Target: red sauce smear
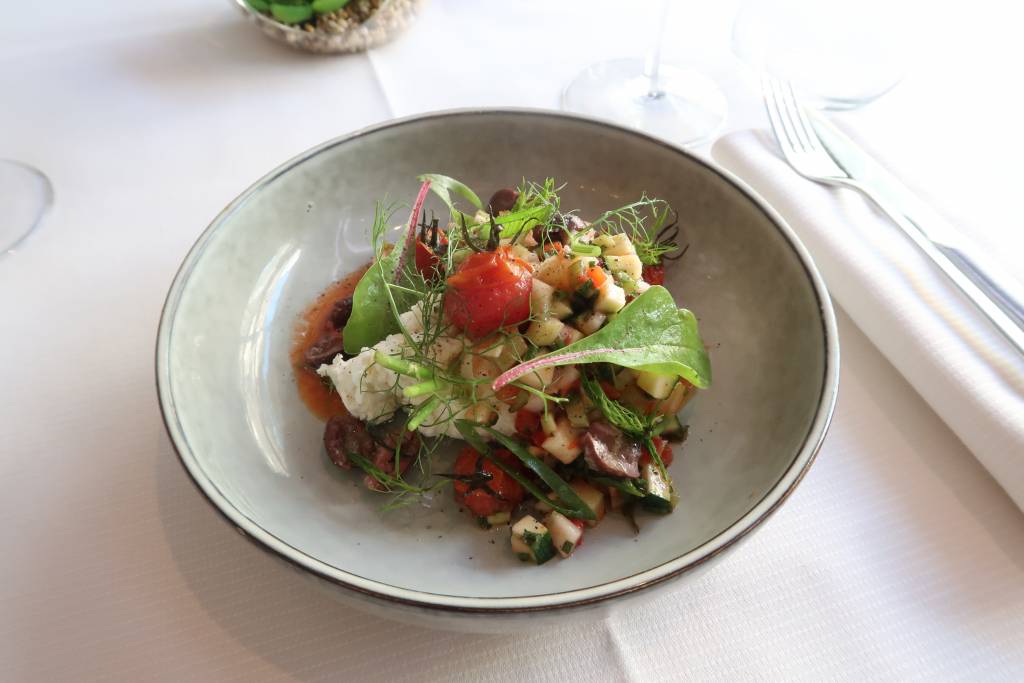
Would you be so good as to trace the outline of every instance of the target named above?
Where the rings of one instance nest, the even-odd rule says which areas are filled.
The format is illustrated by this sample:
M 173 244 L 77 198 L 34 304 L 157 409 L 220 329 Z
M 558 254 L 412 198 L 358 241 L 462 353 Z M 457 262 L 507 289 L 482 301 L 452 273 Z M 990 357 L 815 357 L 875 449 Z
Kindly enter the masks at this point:
M 330 328 L 329 318 L 335 303 L 348 296 L 352 295 L 361 277 L 368 269 L 370 264 L 367 264 L 346 277 L 331 284 L 317 298 L 303 313 L 295 328 L 290 356 L 299 395 L 308 408 L 317 416 L 324 420 L 347 413 L 339 395 L 327 387 L 320 376 L 304 363 L 304 354 L 320 337 L 325 330 Z

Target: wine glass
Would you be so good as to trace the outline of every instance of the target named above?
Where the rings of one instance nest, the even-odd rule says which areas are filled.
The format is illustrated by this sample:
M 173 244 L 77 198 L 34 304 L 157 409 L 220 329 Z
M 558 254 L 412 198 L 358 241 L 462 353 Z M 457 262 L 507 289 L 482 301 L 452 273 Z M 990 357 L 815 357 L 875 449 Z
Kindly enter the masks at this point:
M 0 256 L 10 253 L 32 233 L 40 223 L 53 202 L 53 188 L 47 176 L 34 167 L 19 161 L 0 159 Z
M 662 51 L 672 0 L 662 0 L 661 19 L 656 40 L 645 59 L 637 58 L 616 59 L 591 65 L 582 71 L 562 92 L 562 107 L 566 110 L 600 117 L 643 130 L 681 145 L 694 145 L 709 139 L 717 132 L 725 120 L 727 108 L 726 98 L 714 81 L 694 69 L 662 62 Z
M 744 0 L 740 6 L 733 25 L 732 46 L 734 53 L 759 73 L 764 72 L 790 81 L 799 92 L 802 101 L 819 108 L 841 110 L 858 108 L 880 97 L 901 82 L 909 61 L 907 35 L 913 35 L 907 16 L 908 8 L 886 0 L 861 0 L 847 11 L 837 11 L 833 5 L 816 0 Z

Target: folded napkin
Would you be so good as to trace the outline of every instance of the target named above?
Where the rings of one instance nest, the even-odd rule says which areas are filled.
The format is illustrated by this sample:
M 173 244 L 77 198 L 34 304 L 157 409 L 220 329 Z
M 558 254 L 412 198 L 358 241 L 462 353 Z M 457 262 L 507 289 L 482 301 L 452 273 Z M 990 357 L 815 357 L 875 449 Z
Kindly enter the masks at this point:
M 855 191 L 823 186 L 801 178 L 786 165 L 769 131 L 741 131 L 724 136 L 710 150 L 715 161 L 737 175 L 779 211 L 810 251 L 834 299 L 966 445 L 1020 507 L 1024 510 L 1024 360 L 891 222 Z

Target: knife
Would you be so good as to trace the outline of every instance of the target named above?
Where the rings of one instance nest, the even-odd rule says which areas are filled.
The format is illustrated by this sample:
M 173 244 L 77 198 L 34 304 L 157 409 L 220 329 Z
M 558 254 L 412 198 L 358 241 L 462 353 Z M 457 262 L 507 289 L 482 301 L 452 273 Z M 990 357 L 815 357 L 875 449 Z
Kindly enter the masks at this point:
M 1019 327 L 1024 329 L 1024 284 L 991 259 L 969 244 L 969 240 L 953 226 L 833 124 L 816 112 L 808 112 L 809 117 L 824 146 L 841 168 L 851 177 L 863 183 L 879 194 L 888 206 L 900 212 L 938 251 L 944 255 L 969 279 L 992 299 L 993 303 Z

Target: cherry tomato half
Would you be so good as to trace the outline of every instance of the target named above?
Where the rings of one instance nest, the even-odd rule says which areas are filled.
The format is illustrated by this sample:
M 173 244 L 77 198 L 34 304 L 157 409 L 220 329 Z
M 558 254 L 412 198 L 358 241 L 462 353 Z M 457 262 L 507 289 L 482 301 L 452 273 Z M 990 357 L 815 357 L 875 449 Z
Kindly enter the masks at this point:
M 451 323 L 472 338 L 482 338 L 504 327 L 516 326 L 530 317 L 530 295 L 533 283 L 530 266 L 512 255 L 506 246 L 493 252 L 473 253 L 462 262 L 456 273 L 448 278 L 448 290 L 445 300 L 445 314 Z
M 653 265 L 644 265 L 642 269 L 642 276 L 643 280 L 652 285 L 663 285 L 665 278 L 665 270 L 663 262 Z

